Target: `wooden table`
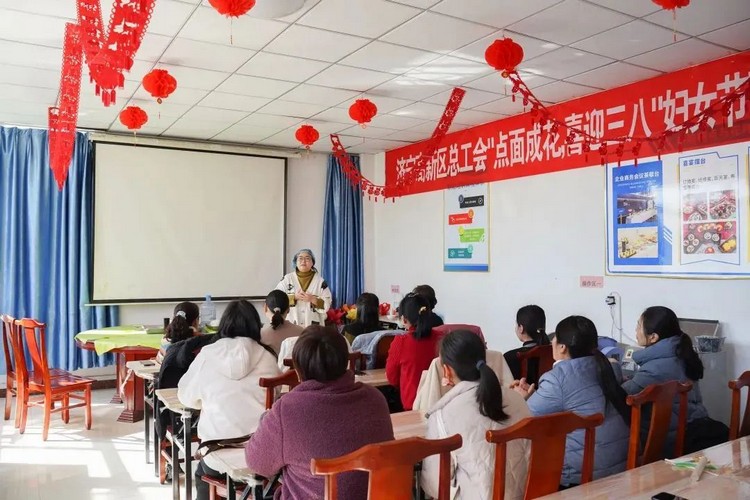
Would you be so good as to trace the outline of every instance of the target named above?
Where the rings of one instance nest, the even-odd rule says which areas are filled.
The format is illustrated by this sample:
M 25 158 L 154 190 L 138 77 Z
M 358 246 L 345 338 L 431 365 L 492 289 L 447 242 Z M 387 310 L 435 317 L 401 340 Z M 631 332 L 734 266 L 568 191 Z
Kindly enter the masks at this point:
M 691 470 L 676 469 L 670 464 L 664 461 L 654 463 L 544 497 L 546 499 L 649 499 L 661 492 L 668 492 L 691 500 L 704 499 L 712 499 L 716 500 L 750 498 L 750 436 L 713 447 L 691 455 L 689 457 L 706 456 L 710 463 L 718 467 L 716 472 L 705 471 L 697 484 L 690 481 Z M 688 458 L 683 456 L 680 460 Z
M 361 382 L 367 385 L 373 386 L 373 387 L 390 385 L 388 381 L 386 376 L 385 369 L 375 369 L 371 370 L 368 370 L 361 375 L 355 375 L 355 381 Z
M 142 378 L 129 376 L 128 370 L 126 366 L 128 362 L 147 360 L 154 358 L 159 350 L 153 348 L 132 346 L 116 348 L 109 351 L 115 355 L 116 363 L 116 379 L 117 389 L 115 394 L 110 402 L 114 404 L 125 403 L 125 408 L 117 419 L 118 422 L 127 422 L 131 423 L 139 421 L 143 418 L 144 410 L 144 384 Z M 95 351 L 95 345 L 93 341 L 83 342 L 76 340 L 76 345 L 80 348 L 90 351 Z
M 144 426 L 146 463 L 150 463 L 150 434 L 153 429 L 153 455 L 155 474 L 158 476 L 160 446 L 155 424 L 155 419 L 158 414 L 158 398 L 153 390 L 150 399 L 144 387 L 143 401 L 144 405 Z M 132 361 L 126 362 L 126 368 L 133 373 L 134 376 L 144 380 L 144 386 L 146 381 L 153 381 L 160 370 L 161 366 L 158 362 L 150 361 Z
M 172 448 L 171 446 L 173 499 L 180 500 L 179 481 L 179 451 L 182 450 L 185 456 L 185 482 L 186 500 L 192 500 L 192 452 L 191 448 L 192 438 L 192 409 L 185 407 L 179 400 L 177 396 L 178 389 L 173 389 L 163 389 L 155 390 L 155 395 L 163 406 L 171 411 L 172 429 L 176 429 L 177 415 L 179 415 L 183 422 L 183 438 L 181 444 L 178 436 L 172 436 Z

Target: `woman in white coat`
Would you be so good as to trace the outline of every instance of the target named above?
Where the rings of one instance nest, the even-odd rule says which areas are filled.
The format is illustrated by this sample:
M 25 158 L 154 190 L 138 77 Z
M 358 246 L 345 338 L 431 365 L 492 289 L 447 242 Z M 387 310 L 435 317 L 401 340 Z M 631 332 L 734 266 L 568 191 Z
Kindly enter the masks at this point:
M 523 398 L 512 390 L 502 388 L 495 373 L 486 362 L 486 349 L 480 337 L 469 331 L 456 330 L 444 337 L 440 344 L 440 358 L 443 364 L 443 376 L 446 384 L 453 387 L 427 413 L 427 439 L 435 439 L 460 434 L 463 440 L 463 446 L 451 454 L 451 498 L 467 500 L 489 500 L 492 496 L 495 456 L 495 445 L 486 442 L 486 431 L 508 427 L 531 415 Z M 521 500 L 524 496 L 529 456 L 529 448 L 527 440 L 515 440 L 508 443 L 505 482 L 505 498 L 509 500 Z M 434 456 L 424 459 L 421 483 L 426 495 L 437 499 L 439 472 L 439 458 Z
M 327 284 L 315 267 L 315 258 L 313 252 L 309 249 L 302 249 L 296 253 L 292 262 L 296 270 L 284 276 L 276 288 L 285 292 L 289 297 L 291 306 L 288 320 L 293 323 L 305 327 L 313 323 L 324 325 L 327 317 L 327 312 L 331 305 L 332 299 L 332 294 Z

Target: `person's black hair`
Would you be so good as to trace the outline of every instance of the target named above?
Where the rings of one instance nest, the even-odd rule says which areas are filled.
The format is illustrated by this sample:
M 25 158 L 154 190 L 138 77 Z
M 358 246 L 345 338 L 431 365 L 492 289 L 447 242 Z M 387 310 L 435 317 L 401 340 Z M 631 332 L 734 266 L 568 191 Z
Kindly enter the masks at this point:
M 363 325 L 365 334 L 379 330 L 379 299 L 375 294 L 369 293 L 362 293 L 357 299 L 356 304 L 357 322 Z
M 189 338 L 193 336 L 193 331 L 191 328 L 195 321 L 199 318 L 200 312 L 198 305 L 192 302 L 181 302 L 175 306 L 173 313 L 174 315 L 171 321 L 166 328 L 164 336 L 171 343 L 175 343 Z
M 598 378 L 599 383 L 606 400 L 614 407 L 628 425 L 630 424 L 630 408 L 626 402 L 627 394 L 617 380 L 611 362 L 598 350 L 598 334 L 594 323 L 586 317 L 580 316 L 569 316 L 558 323 L 555 332 L 555 337 L 558 343 L 566 346 L 572 359 L 590 356 L 594 356 L 596 361 Z
M 452 368 L 461 381 L 479 381 L 476 398 L 481 414 L 497 422 L 502 422 L 509 417 L 504 411 L 501 385 L 494 371 L 486 363 L 486 348 L 481 338 L 475 333 L 465 330 L 455 330 L 443 337 L 440 343 L 440 357 L 443 364 Z
M 269 311 L 271 311 L 273 315 L 271 319 L 271 325 L 274 330 L 283 324 L 285 320 L 285 316 L 289 310 L 290 306 L 289 297 L 285 292 L 276 289 L 270 292 L 266 297 L 265 304 Z
M 426 284 L 415 286 L 412 292 L 420 295 L 427 299 L 430 309 L 434 309 L 437 303 L 436 294 L 434 288 Z
M 660 340 L 675 337 L 679 337 L 679 341 L 676 348 L 675 353 L 678 359 L 683 363 L 686 376 L 693 381 L 697 381 L 703 378 L 704 372 L 704 366 L 700 358 L 694 349 L 690 336 L 685 333 L 681 330 L 677 316 L 671 309 L 663 306 L 654 306 L 646 309 L 640 317 L 644 334 L 649 335 L 654 333 L 658 334 Z
M 219 326 L 218 335 L 222 338 L 229 338 L 246 337 L 251 339 L 258 343 L 275 356 L 278 356 L 271 347 L 261 342 L 261 321 L 258 312 L 254 306 L 246 300 L 237 300 L 229 303 L 222 316 Z
M 412 334 L 416 340 L 423 339 L 429 337 L 431 333 L 431 325 L 430 316 L 432 311 L 428 301 L 424 296 L 416 293 L 410 293 L 403 298 L 399 306 L 399 314 L 403 317 L 407 319 L 414 328 Z
M 303 330 L 294 346 L 292 354 L 293 364 L 301 380 L 315 380 L 319 382 L 327 382 L 337 380 L 348 370 L 348 358 L 349 352 L 346 339 L 332 328 L 318 325 L 311 325 Z
M 546 333 L 546 316 L 544 310 L 540 307 L 536 305 L 527 305 L 518 310 L 516 316 L 516 324 L 523 328 L 523 332 L 529 336 L 539 345 L 549 344 L 550 340 Z

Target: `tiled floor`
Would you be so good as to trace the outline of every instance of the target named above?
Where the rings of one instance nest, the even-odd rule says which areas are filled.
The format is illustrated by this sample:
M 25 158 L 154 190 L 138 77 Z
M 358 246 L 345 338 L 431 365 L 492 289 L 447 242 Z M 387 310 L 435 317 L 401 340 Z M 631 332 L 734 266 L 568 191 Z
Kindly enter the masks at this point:
M 48 441 L 44 443 L 41 438 L 42 411 L 38 409 L 31 409 L 25 435 L 20 435 L 13 425 L 13 420 L 0 422 L 0 500 L 82 500 L 86 499 L 107 500 L 167 500 L 171 498 L 171 484 L 160 485 L 153 472 L 153 464 L 145 464 L 142 421 L 134 424 L 118 423 L 116 419 L 123 405 L 109 405 L 113 392 L 112 388 L 94 391 L 93 402 L 93 426 L 89 432 L 84 429 L 83 409 L 72 410 L 69 424 L 62 424 L 59 414 L 53 414 Z

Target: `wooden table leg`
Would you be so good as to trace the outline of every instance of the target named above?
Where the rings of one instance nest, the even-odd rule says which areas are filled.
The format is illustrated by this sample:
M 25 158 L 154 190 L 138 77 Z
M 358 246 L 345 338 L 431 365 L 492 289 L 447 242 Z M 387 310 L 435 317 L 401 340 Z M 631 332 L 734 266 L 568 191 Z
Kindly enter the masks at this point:
M 115 393 L 110 401 L 110 404 L 122 404 L 123 402 L 122 396 L 120 390 L 122 386 L 122 371 L 125 367 L 124 363 L 122 360 L 123 357 L 121 353 L 115 352 L 114 355 L 116 363 L 116 388 Z
M 155 351 L 146 353 L 125 351 L 120 354 L 124 359 L 121 366 L 124 370 L 118 371 L 120 375 L 118 382 L 119 386 L 123 388 L 121 395 L 125 408 L 118 418 L 118 422 L 126 422 L 131 423 L 140 421 L 144 416 L 144 380 L 131 374 L 128 378 L 126 363 L 130 361 L 145 360 L 151 359 L 155 355 Z M 121 381 L 125 381 L 124 385 Z

